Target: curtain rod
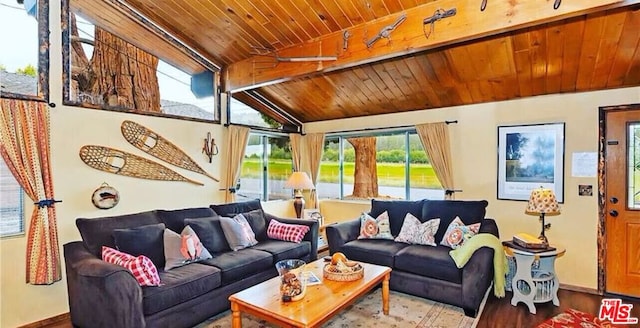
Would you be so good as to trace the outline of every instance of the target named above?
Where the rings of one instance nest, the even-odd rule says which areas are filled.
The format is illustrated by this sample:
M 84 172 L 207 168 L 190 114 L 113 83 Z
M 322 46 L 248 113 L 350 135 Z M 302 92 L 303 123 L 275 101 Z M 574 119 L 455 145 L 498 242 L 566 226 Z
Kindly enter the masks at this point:
M 366 133 L 377 132 L 375 131 L 384 132 L 390 132 L 388 133 L 397 132 L 402 132 L 406 131 L 415 130 L 415 125 L 406 125 L 402 126 L 391 127 L 373 128 L 368 128 L 353 130 L 348 130 L 338 131 L 326 133 L 326 136 L 342 135 L 347 134 Z M 443 122 L 447 124 L 447 125 L 452 124 L 457 124 L 459 120 L 448 120 Z

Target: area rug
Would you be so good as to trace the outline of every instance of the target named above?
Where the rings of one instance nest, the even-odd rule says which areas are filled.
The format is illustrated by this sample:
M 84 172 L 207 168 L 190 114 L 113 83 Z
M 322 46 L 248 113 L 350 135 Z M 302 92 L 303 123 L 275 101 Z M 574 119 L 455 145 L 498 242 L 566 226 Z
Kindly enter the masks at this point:
M 381 288 L 366 295 L 328 321 L 322 326 L 329 328 L 357 327 L 438 328 L 468 328 L 474 326 L 474 319 L 466 316 L 461 308 L 432 301 L 390 290 L 390 308 L 389 315 L 383 315 L 382 310 Z M 196 328 L 224 328 L 231 327 L 231 316 L 230 311 L 226 311 L 196 326 Z M 246 314 L 242 314 L 242 328 L 266 328 L 277 327 L 257 318 Z
M 539 328 L 606 328 L 619 327 L 607 321 L 598 319 L 594 315 L 573 309 L 569 309 L 549 319 L 536 327 Z

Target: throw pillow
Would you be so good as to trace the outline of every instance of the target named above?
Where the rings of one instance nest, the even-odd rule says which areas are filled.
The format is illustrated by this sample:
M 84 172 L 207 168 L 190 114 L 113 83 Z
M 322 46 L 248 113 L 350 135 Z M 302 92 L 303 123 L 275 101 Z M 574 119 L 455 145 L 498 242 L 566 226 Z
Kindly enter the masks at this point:
M 269 238 L 292 242 L 299 243 L 301 242 L 305 235 L 310 229 L 308 226 L 304 225 L 292 224 L 288 224 L 282 223 L 272 218 L 267 229 L 267 234 Z
M 362 213 L 360 218 L 361 222 L 360 229 L 360 234 L 357 239 L 393 239 L 390 229 L 389 219 L 388 212 L 384 211 L 375 219 L 366 213 Z
M 122 266 L 131 272 L 140 286 L 160 286 L 160 278 L 157 269 L 151 260 L 147 257 L 143 255 L 136 257 L 109 247 L 103 246 L 102 249 L 102 259 L 106 262 Z
M 126 229 L 113 229 L 113 236 L 115 244 L 117 250 L 136 256 L 143 255 L 151 259 L 156 267 L 164 267 L 165 256 L 163 253 L 163 234 L 166 227 L 162 222 L 157 224 L 147 225 Z
M 401 242 L 410 244 L 414 244 L 436 246 L 435 237 L 435 233 L 437 232 L 440 222 L 440 218 L 432 219 L 422 223 L 414 216 L 410 213 L 407 213 L 399 235 L 395 239 L 396 242 Z
M 230 248 L 235 251 L 249 247 L 257 244 L 258 242 L 252 229 L 245 217 L 241 214 L 237 214 L 232 218 L 220 216 L 220 223 L 225 237 Z
M 199 261 L 212 258 L 211 254 L 209 252 L 202 244 L 196 234 L 190 226 L 186 226 L 179 235 L 167 227 L 164 232 L 165 271 Z
M 465 241 L 469 239 L 478 233 L 481 224 L 477 223 L 469 225 L 465 225 L 460 218 L 456 217 L 449 225 L 440 244 L 455 249 L 463 245 Z

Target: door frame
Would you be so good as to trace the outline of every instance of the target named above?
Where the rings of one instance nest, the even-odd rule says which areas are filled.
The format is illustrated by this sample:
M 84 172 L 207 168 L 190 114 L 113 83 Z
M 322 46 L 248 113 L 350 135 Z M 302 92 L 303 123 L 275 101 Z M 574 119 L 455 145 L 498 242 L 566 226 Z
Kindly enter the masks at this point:
M 597 232 L 598 274 L 598 284 L 597 288 L 598 294 L 602 295 L 606 293 L 606 233 L 605 229 L 606 217 L 606 201 L 605 197 L 606 191 L 605 160 L 606 140 L 606 113 L 614 111 L 619 111 L 640 110 L 640 103 L 635 104 L 608 106 L 599 107 L 599 143 L 598 170 L 598 227 Z

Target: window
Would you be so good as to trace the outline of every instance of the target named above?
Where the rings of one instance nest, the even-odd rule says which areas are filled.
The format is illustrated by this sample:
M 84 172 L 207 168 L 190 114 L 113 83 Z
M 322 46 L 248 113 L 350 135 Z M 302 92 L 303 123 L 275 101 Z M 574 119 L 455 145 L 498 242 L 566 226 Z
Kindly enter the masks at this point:
M 0 157 L 0 236 L 4 237 L 24 234 L 23 205 L 23 193 L 22 189 L 8 168 L 3 158 Z
M 276 129 L 281 128 L 282 125 L 251 107 L 232 97 L 230 97 L 230 115 L 229 119 L 230 123 L 238 124 L 257 127 L 268 128 L 272 128 Z
M 65 73 L 65 104 L 106 110 L 123 111 L 149 115 L 207 121 L 219 121 L 217 86 L 218 72 L 217 67 L 153 24 L 121 2 L 91 2 L 70 0 L 64 41 Z M 143 23 L 135 22 L 131 17 L 140 18 Z
M 245 152 L 240 179 L 240 188 L 236 194 L 238 200 L 245 199 L 253 199 L 258 198 L 265 201 L 280 199 L 291 199 L 293 194 L 293 190 L 284 189 L 284 184 L 291 174 L 293 169 L 289 138 L 285 136 L 260 134 L 252 133 L 249 137 L 248 144 Z
M 3 97 L 26 99 L 48 99 L 48 28 L 39 29 L 39 26 L 48 26 L 48 1 L 40 0 L 25 1 L 21 4 L 14 0 L 0 0 L 0 27 L 3 37 L 2 41 L 6 49 L 0 52 L 0 90 Z M 8 51 L 8 45 L 15 45 Z
M 428 160 L 418 136 L 413 129 L 408 131 L 371 135 L 329 136 L 325 138 L 325 145 L 317 188 L 319 198 L 348 199 L 374 198 L 405 199 L 415 200 L 424 198 L 435 199 L 444 199 L 444 192 Z M 365 172 L 376 171 L 375 177 L 371 180 L 377 185 L 378 195 L 354 196 L 354 184 L 357 183 L 355 175 L 356 159 L 368 146 L 358 147 L 353 145 L 359 142 L 350 138 L 369 137 L 374 138 L 364 142 L 370 142 L 375 145 L 375 157 L 369 156 L 371 168 L 364 167 Z

